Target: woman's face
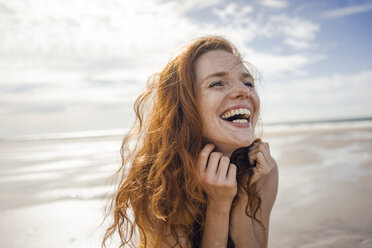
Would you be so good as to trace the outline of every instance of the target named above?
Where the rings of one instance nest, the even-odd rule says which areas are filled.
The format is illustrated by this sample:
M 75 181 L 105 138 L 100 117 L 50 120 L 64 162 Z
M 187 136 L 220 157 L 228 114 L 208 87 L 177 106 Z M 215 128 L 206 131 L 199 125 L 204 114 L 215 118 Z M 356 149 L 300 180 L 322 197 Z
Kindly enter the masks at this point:
M 214 50 L 201 55 L 195 62 L 194 68 L 196 77 L 195 86 L 195 94 L 202 121 L 203 128 L 202 132 L 204 140 L 215 144 L 217 150 L 228 156 L 237 148 L 251 145 L 254 140 L 254 130 L 258 119 L 260 103 L 259 97 L 255 89 L 254 82 L 249 72 L 242 63 L 240 59 L 231 53 L 221 50 Z

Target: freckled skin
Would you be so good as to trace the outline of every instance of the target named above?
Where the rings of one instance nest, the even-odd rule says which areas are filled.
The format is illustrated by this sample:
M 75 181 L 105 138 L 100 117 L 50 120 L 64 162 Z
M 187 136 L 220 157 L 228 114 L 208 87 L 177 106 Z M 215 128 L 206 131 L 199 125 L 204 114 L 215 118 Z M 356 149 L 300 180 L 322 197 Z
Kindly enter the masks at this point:
M 217 150 L 228 156 L 237 148 L 251 145 L 254 140 L 254 130 L 258 119 L 260 103 L 259 97 L 254 87 L 247 86 L 245 83 L 247 78 L 242 78 L 243 74 L 249 73 L 238 57 L 232 54 L 222 50 L 214 50 L 206 53 L 199 57 L 195 64 L 195 73 L 196 77 L 195 88 L 195 93 L 199 108 L 203 125 L 202 133 L 205 141 L 215 144 Z M 238 127 L 224 121 L 220 116 L 226 109 L 242 104 L 247 105 L 251 110 L 251 124 L 247 127 Z M 209 76 L 220 72 L 224 73 L 223 75 Z M 213 85 L 213 82 L 222 82 L 222 84 Z M 253 81 L 252 77 L 248 80 Z

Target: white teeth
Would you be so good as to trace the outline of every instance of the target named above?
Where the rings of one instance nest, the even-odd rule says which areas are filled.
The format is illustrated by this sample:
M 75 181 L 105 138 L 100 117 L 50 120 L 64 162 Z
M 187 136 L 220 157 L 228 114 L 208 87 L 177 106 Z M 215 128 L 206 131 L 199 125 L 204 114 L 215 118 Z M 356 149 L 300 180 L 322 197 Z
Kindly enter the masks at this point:
M 237 123 L 248 123 L 248 120 L 244 119 L 235 119 L 237 120 L 233 120 L 232 122 Z
M 225 119 L 229 118 L 235 115 L 245 115 L 246 119 L 247 118 L 251 115 L 251 111 L 249 109 L 245 108 L 238 108 L 240 109 L 235 109 L 225 112 L 221 117 Z

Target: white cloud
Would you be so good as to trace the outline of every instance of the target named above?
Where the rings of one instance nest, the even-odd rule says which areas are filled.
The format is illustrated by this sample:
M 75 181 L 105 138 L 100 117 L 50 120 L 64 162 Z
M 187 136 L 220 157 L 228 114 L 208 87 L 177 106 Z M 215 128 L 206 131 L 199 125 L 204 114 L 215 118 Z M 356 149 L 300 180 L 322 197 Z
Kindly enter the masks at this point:
M 290 18 L 286 16 L 278 16 L 273 18 L 273 22 L 278 22 L 282 24 L 278 29 L 282 29 L 283 33 L 287 36 L 298 39 L 303 40 L 313 40 L 315 37 L 315 33 L 319 30 L 319 26 L 308 21 L 298 18 Z
M 372 110 L 368 107 L 370 102 L 372 87 L 370 79 L 372 78 L 372 70 L 369 70 L 350 75 L 346 74 L 335 74 L 330 76 L 305 78 L 298 78 L 294 81 L 288 82 L 271 82 L 269 87 L 264 88 L 263 96 L 263 100 L 265 108 L 264 111 L 266 119 L 270 121 L 283 121 L 304 119 L 308 120 L 312 118 L 317 119 L 326 119 L 352 117 L 368 116 L 372 115 Z
M 284 41 L 284 43 L 296 49 L 307 49 L 312 47 L 311 43 L 307 41 L 294 39 L 295 38 L 286 38 Z
M 0 49 L 12 55 L 20 55 L 54 57 L 68 57 L 85 61 L 101 59 L 111 59 L 117 57 L 135 59 L 132 63 L 138 63 L 138 59 L 145 56 L 149 52 L 160 51 L 167 47 L 172 47 L 181 39 L 180 34 L 186 35 L 191 34 L 194 30 L 192 23 L 185 18 L 179 18 L 182 11 L 187 9 L 169 2 L 161 4 L 149 0 L 141 1 L 141 4 L 129 1 L 123 2 L 112 1 L 108 2 L 78 0 L 64 2 L 62 6 L 59 1 L 26 1 L 17 7 L 15 2 L 10 2 L 9 7 L 15 9 L 16 14 L 11 17 L 5 18 L 0 27 L 2 38 Z
M 272 39 L 276 38 L 282 40 L 283 43 L 298 50 L 302 50 L 312 48 L 316 45 L 312 44 L 320 27 L 316 24 L 302 18 L 289 16 L 285 14 L 266 15 L 262 15 L 262 13 L 256 13 L 251 6 L 240 7 L 235 3 L 231 3 L 223 8 L 214 8 L 213 12 L 220 20 L 224 22 L 223 27 L 219 28 L 215 26 L 212 30 L 216 28 L 228 33 L 231 31 L 235 32 L 239 29 L 244 32 L 239 33 L 246 35 L 246 41 L 250 41 L 262 37 Z
M 45 121 L 57 126 L 63 119 L 75 118 L 76 122 L 89 124 L 86 120 L 92 121 L 102 116 L 109 119 L 110 114 L 131 113 L 133 100 L 144 87 L 148 76 L 162 68 L 174 52 L 176 48 L 195 37 L 210 34 L 220 34 L 233 41 L 249 61 L 256 65 L 263 74 L 273 76 L 283 73 L 303 73 L 314 58 L 300 53 L 276 55 L 270 51 L 258 52 L 250 48 L 250 43 L 258 38 L 273 39 L 281 39 L 283 43 L 301 49 L 308 48 L 308 42 L 315 39 L 317 26 L 303 19 L 289 17 L 284 15 L 271 17 L 264 12 L 257 13 L 251 5 L 232 3 L 223 8 L 214 8 L 221 0 L 197 1 L 155 1 L 151 0 L 135 1 L 100 1 L 76 0 L 63 2 L 55 0 L 22 0 L 3 3 L 5 12 L 0 15 L 0 49 L 2 53 L 0 59 L 0 112 L 3 122 L 11 123 L 3 132 L 8 132 L 11 126 L 22 125 L 30 120 L 36 125 L 38 119 L 43 117 L 43 113 L 48 113 Z M 202 22 L 188 17 L 187 13 L 196 9 L 200 10 L 210 6 L 223 23 L 214 21 Z M 104 120 L 98 120 L 94 123 L 104 124 Z M 60 124 L 66 128 L 70 125 Z
M 224 1 L 222 0 L 202 0 L 204 1 L 196 0 L 179 1 L 175 2 L 177 1 L 168 0 L 168 3 L 174 4 L 178 6 L 178 9 L 181 9 L 183 13 L 184 12 L 191 10 L 205 9 L 206 8 L 214 6 Z M 160 1 L 159 4 L 161 3 Z
M 302 48 L 300 47 L 306 48 L 311 46 L 310 43 L 314 40 L 316 33 L 319 29 L 319 25 L 313 23 L 309 21 L 295 17 L 291 17 L 284 15 L 278 15 L 274 16 L 271 16 L 269 21 L 270 29 L 274 32 L 284 36 L 284 40 L 287 44 L 295 47 L 296 48 Z
M 290 73 L 286 75 L 292 74 L 298 75 L 302 75 L 306 74 L 306 66 L 320 60 L 324 59 L 324 56 L 311 56 L 303 54 L 291 54 L 275 55 L 269 52 L 258 52 L 251 49 L 247 49 L 243 55 L 249 63 L 251 63 L 266 77 L 277 77 L 284 73 Z
M 325 18 L 338 18 L 351 15 L 368 12 L 372 10 L 372 3 L 366 3 L 362 5 L 360 5 L 350 6 L 342 8 L 331 10 L 324 12 L 322 16 Z
M 282 0 L 259 0 L 259 3 L 263 5 L 264 6 L 276 9 L 280 9 L 288 7 L 289 4 L 288 1 Z
M 230 3 L 221 9 L 217 8 L 213 8 L 212 11 L 213 13 L 219 17 L 222 21 L 227 22 L 232 20 L 236 20 L 245 17 L 245 16 L 253 11 L 253 7 L 249 5 L 245 5 L 245 6 L 241 8 L 235 3 Z M 239 7 L 239 11 L 238 9 Z

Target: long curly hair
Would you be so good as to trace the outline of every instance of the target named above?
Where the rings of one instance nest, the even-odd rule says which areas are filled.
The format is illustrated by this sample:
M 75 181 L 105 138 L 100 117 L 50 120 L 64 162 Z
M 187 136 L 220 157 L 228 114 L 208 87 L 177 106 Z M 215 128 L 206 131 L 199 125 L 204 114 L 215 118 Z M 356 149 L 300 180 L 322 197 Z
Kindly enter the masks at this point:
M 171 235 L 176 243 L 170 245 L 174 246 L 179 243 L 179 236 L 180 232 L 187 236 L 193 247 L 198 247 L 200 242 L 205 218 L 206 196 L 197 180 L 195 166 L 197 156 L 203 145 L 202 126 L 200 115 L 194 93 L 194 83 L 195 79 L 194 66 L 195 61 L 204 53 L 214 50 L 223 50 L 233 54 L 242 60 L 240 55 L 236 48 L 224 38 L 217 36 L 210 36 L 197 39 L 182 49 L 174 58 L 170 60 L 162 71 L 151 76 L 148 81 L 147 90 L 136 99 L 134 106 L 134 110 L 136 114 L 136 122 L 124 138 L 122 143 L 121 150 L 122 166 L 116 173 L 119 183 L 111 203 L 111 209 L 113 213 L 113 223 L 107 228 L 101 247 L 106 247 L 107 240 L 115 233 L 119 234 L 122 246 L 161 247 L 165 236 Z M 257 221 L 263 226 L 256 216 L 261 204 L 261 199 L 254 184 L 250 185 L 252 173 L 248 160 L 243 156 L 248 153 L 235 151 L 232 158 L 238 167 L 237 177 L 239 190 L 248 194 L 248 200 L 246 208 L 246 214 Z M 249 176 L 248 182 L 243 182 L 242 177 L 247 172 Z M 229 237 L 229 247 L 235 247 Z

